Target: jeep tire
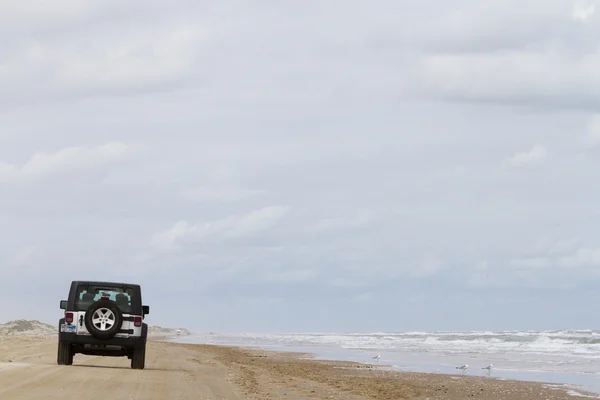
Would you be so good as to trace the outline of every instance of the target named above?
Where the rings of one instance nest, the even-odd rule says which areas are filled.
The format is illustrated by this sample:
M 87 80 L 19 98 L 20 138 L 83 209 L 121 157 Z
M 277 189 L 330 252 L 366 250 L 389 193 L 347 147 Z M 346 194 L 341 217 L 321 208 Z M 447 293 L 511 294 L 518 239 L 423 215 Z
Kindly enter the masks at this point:
M 94 338 L 102 340 L 110 339 L 118 333 L 121 328 L 123 317 L 121 311 L 114 301 L 107 300 L 100 300 L 90 305 L 86 313 L 84 320 L 85 325 L 88 331 Z M 95 326 L 92 320 L 99 310 L 104 310 L 113 318 L 109 321 L 113 324 L 108 329 L 102 330 Z
M 58 347 L 57 362 L 58 365 L 72 365 L 73 363 L 74 354 L 73 349 L 70 343 L 62 341 L 59 341 Z
M 134 369 L 144 369 L 145 365 L 145 350 L 146 350 L 145 346 L 143 347 L 135 348 L 132 355 L 131 360 L 131 368 Z

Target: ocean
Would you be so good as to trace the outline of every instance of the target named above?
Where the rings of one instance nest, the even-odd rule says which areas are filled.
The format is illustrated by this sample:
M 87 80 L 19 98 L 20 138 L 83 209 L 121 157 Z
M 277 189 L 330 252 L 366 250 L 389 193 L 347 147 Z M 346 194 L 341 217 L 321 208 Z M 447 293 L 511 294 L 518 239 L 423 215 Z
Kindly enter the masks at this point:
M 269 350 L 313 353 L 317 358 L 371 363 L 403 371 L 463 374 L 455 368 L 468 363 L 465 375 L 487 376 L 491 378 L 546 382 L 559 385 L 566 385 L 575 390 L 585 390 L 600 394 L 600 331 L 590 330 L 565 330 L 561 331 L 474 331 L 470 332 L 334 333 L 239 334 L 202 333 L 173 338 L 178 342 L 254 347 Z M 494 364 L 491 373 L 483 368 L 490 364 Z

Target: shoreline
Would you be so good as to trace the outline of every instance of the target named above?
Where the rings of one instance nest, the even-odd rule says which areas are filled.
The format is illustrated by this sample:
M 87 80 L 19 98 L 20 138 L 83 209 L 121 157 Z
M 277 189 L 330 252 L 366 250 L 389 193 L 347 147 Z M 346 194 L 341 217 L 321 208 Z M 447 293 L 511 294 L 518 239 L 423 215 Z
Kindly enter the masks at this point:
M 565 384 L 559 384 L 551 382 L 538 382 L 482 376 L 427 372 L 410 372 L 395 370 L 391 366 L 365 362 L 324 359 L 311 352 L 271 350 L 249 346 L 238 346 L 215 344 L 187 343 L 175 342 L 166 337 L 165 343 L 211 352 L 225 354 L 232 364 L 243 370 L 251 368 L 254 372 L 281 377 L 291 376 L 297 379 L 333 386 L 347 393 L 373 399 L 422 399 L 429 398 L 457 400 L 471 397 L 488 400 L 522 400 L 535 398 L 552 399 L 579 399 L 600 398 L 599 394 Z M 247 393 L 259 396 L 265 393 Z
M 480 374 L 479 364 L 472 365 L 472 360 L 466 361 L 472 368 L 465 374 L 455 370 L 455 366 L 460 364 L 449 363 L 443 358 L 437 358 L 437 362 L 430 360 L 424 363 L 417 361 L 414 354 L 405 354 L 412 358 L 405 359 L 401 364 L 394 358 L 385 360 L 385 351 L 382 355 L 381 361 L 371 361 L 373 350 L 369 349 L 368 354 L 360 352 L 351 352 L 334 347 L 273 345 L 265 344 L 248 344 L 233 342 L 214 342 L 195 335 L 190 335 L 186 337 L 173 337 L 167 338 L 167 342 L 222 346 L 251 351 L 262 351 L 289 354 L 303 354 L 313 360 L 322 361 L 358 363 L 371 366 L 381 371 L 399 372 L 406 374 L 414 373 L 421 374 L 451 376 L 462 378 L 481 378 L 499 381 L 520 382 L 541 384 L 553 388 L 560 388 L 575 393 L 579 393 L 590 398 L 600 399 L 600 381 L 596 376 L 581 372 L 572 372 L 568 373 L 542 370 L 526 370 L 507 368 L 495 368 L 490 376 L 482 367 Z

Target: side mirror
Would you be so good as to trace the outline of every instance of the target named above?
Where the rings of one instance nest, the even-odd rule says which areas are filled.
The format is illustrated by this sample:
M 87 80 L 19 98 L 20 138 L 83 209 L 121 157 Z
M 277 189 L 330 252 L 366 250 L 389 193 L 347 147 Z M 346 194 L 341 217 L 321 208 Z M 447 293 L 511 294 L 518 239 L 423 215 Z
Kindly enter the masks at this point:
M 65 300 L 61 300 L 60 303 L 60 309 L 66 310 L 67 308 L 67 301 Z
M 144 315 L 144 316 L 149 314 L 150 313 L 150 309 L 148 305 L 143 305 L 142 307 L 142 311 Z

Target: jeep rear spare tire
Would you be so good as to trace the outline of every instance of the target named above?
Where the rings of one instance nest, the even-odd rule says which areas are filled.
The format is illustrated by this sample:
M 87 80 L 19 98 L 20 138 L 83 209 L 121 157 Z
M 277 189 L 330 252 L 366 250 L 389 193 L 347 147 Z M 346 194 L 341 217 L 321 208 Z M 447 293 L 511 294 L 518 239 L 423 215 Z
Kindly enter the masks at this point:
M 123 317 L 121 312 L 115 302 L 108 300 L 100 300 L 90 305 L 90 306 L 86 312 L 84 321 L 87 329 L 90 334 L 97 339 L 109 339 L 118 333 L 122 325 Z

